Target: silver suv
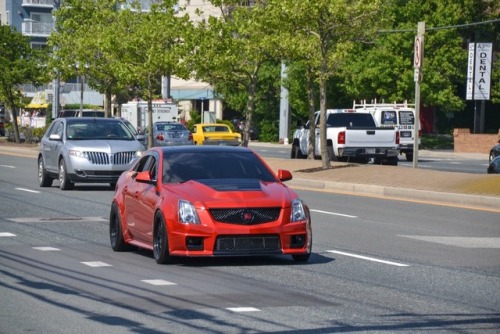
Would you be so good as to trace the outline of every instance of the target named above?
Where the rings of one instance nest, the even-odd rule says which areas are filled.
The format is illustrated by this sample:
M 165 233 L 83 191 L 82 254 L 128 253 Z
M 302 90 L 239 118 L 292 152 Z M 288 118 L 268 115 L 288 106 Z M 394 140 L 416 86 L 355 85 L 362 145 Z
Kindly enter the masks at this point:
M 130 168 L 134 160 L 142 154 L 143 146 L 133 135 L 120 119 L 108 118 L 67 117 L 54 120 L 41 140 L 38 158 L 38 179 L 40 187 L 50 187 L 54 179 L 58 179 L 60 190 L 67 190 L 72 189 L 75 183 L 109 183 L 113 189 L 121 173 Z

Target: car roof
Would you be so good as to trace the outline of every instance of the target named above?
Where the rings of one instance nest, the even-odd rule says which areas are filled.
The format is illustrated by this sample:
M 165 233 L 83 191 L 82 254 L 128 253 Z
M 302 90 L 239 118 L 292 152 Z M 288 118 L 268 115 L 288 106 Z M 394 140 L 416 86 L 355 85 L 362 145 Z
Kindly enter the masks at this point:
M 187 153 L 206 152 L 215 153 L 219 152 L 236 153 L 255 153 L 247 147 L 237 146 L 227 146 L 209 145 L 205 146 L 201 145 L 188 145 L 184 146 L 175 146 L 157 147 L 153 149 L 159 149 L 166 153 Z
M 88 121 L 92 120 L 98 122 L 115 122 L 113 123 L 119 122 L 123 123 L 124 122 L 120 119 L 112 118 L 92 117 L 66 117 L 68 118 L 63 118 L 66 122 L 71 123 L 86 121 L 88 122 Z

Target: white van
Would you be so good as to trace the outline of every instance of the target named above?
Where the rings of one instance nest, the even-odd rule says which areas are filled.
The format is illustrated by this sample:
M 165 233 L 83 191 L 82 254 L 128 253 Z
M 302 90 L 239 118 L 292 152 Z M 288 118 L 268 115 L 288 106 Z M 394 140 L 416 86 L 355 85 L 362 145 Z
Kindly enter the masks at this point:
M 420 137 L 420 130 L 418 137 L 415 134 L 415 110 L 414 105 L 408 104 L 407 102 L 401 103 L 385 104 L 387 103 L 378 103 L 368 104 L 364 102 L 357 105 L 354 101 L 353 109 L 357 112 L 369 112 L 373 115 L 378 126 L 382 127 L 386 126 L 397 127 L 400 133 L 400 153 L 405 155 L 406 159 L 409 161 L 413 161 L 414 151 L 414 142 L 416 137 L 418 140 L 419 149 L 421 144 Z

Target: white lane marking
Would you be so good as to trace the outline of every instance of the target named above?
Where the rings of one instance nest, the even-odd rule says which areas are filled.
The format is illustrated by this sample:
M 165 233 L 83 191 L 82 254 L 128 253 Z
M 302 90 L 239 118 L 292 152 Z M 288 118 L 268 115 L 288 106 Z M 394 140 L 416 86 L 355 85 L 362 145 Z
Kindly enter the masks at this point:
M 17 190 L 29 192 L 34 193 L 40 193 L 40 191 L 37 191 L 24 188 L 14 188 Z
M 15 166 L 5 165 L 0 165 L 0 167 L 11 168 L 12 169 L 17 168 Z
M 348 214 L 343 214 L 332 212 L 325 211 L 312 209 L 309 211 L 320 213 L 326 214 L 333 215 L 341 216 L 351 218 L 358 218 L 357 216 L 347 215 Z
M 500 248 L 500 238 L 476 237 L 448 237 L 428 236 L 406 235 L 398 235 L 401 237 L 409 238 L 419 240 L 447 245 L 465 248 L 483 248 L 496 249 Z
M 162 279 L 151 279 L 147 280 L 141 280 L 142 282 L 153 285 L 158 286 L 173 285 L 177 285 L 177 283 L 170 282 Z
M 463 163 L 461 162 L 449 162 L 449 164 L 460 165 Z
M 32 247 L 33 249 L 43 251 L 60 251 L 60 249 L 52 247 Z
M 16 236 L 15 234 L 7 232 L 0 232 L 0 237 L 11 237 Z
M 21 223 L 35 223 L 58 222 L 69 222 L 82 221 L 103 222 L 108 221 L 108 219 L 101 217 L 47 217 L 49 218 L 37 217 L 34 218 L 30 217 L 23 217 L 19 218 L 8 218 L 7 220 L 14 222 Z
M 351 257 L 357 258 L 370 261 L 386 264 L 396 266 L 403 267 L 407 267 L 410 265 L 400 263 L 383 260 L 364 256 L 345 252 L 332 250 L 328 250 L 325 252 L 328 252 L 346 256 Z
M 260 311 L 259 309 L 252 307 L 234 307 L 230 308 L 225 308 L 228 310 L 234 312 L 256 312 Z
M 111 265 L 103 262 L 97 261 L 92 261 L 90 262 L 80 262 L 83 264 L 92 267 L 104 267 L 113 266 Z

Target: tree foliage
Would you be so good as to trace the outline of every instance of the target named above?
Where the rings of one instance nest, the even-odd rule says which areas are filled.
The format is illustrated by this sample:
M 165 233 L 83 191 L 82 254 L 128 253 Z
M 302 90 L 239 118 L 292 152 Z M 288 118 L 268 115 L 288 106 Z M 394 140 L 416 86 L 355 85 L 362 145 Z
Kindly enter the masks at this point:
M 32 49 L 30 45 L 29 38 L 16 31 L 12 26 L 0 25 L 0 55 L 0 100 L 4 100 L 8 109 L 12 110 L 12 122 L 14 126 L 15 139 L 18 144 L 20 141 L 19 130 L 17 122 L 18 110 L 22 105 L 22 93 L 19 87 L 25 83 L 31 83 L 37 86 L 42 84 L 47 81 L 46 54 L 43 50 Z

